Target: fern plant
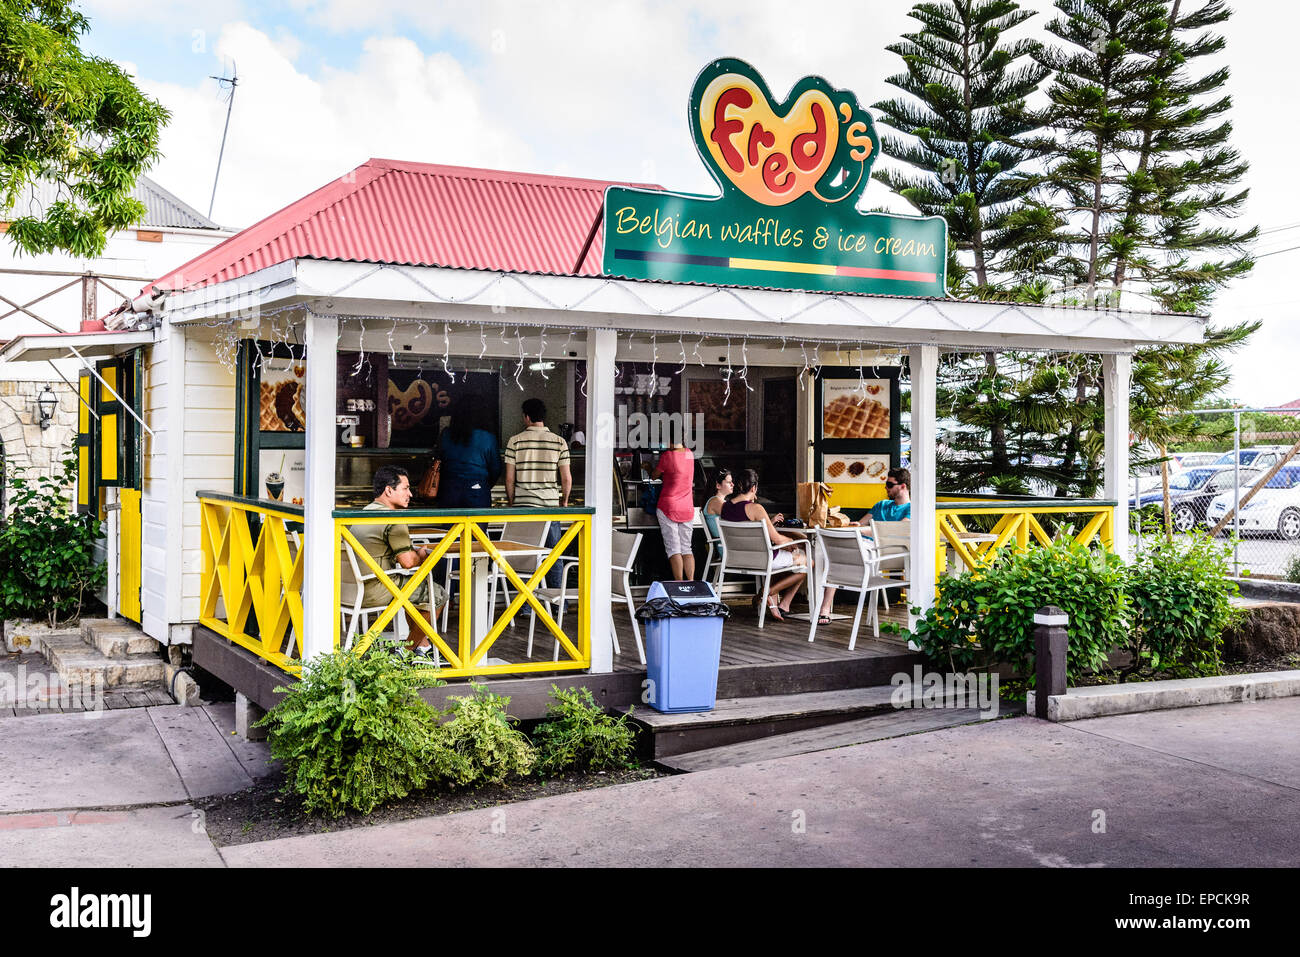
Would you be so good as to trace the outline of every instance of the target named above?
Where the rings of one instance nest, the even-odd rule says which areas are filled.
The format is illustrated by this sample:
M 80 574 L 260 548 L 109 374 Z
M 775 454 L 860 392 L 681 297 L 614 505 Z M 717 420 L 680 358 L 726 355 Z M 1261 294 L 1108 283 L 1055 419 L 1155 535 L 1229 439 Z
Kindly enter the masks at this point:
M 275 689 L 286 694 L 258 725 L 267 727 L 271 754 L 285 763 L 286 790 L 300 794 L 306 811 L 337 817 L 349 809 L 367 813 L 380 805 L 403 797 L 441 779 L 460 776 L 460 761 L 441 747 L 438 732 L 445 711 L 433 709 L 420 697 L 417 688 L 442 685 L 433 673 L 415 676 L 394 651 L 378 644 L 363 656 L 346 650 L 314 659 L 295 686 Z
M 506 711 L 511 698 L 492 693 L 482 685 L 475 685 L 472 697 L 450 697 L 452 718 L 437 728 L 437 743 L 444 756 L 449 782 L 462 786 L 477 786 L 502 783 L 509 778 L 527 776 L 533 768 L 536 760 L 536 752 L 526 736 L 512 724 L 513 720 Z
M 553 685 L 550 695 L 555 702 L 548 707 L 547 718 L 536 730 L 535 737 L 538 749 L 537 773 L 544 775 L 573 771 L 584 772 L 625 769 L 633 765 L 633 751 L 637 729 L 629 723 L 629 715 L 610 716 L 596 703 L 590 690 L 585 687 L 563 690 Z

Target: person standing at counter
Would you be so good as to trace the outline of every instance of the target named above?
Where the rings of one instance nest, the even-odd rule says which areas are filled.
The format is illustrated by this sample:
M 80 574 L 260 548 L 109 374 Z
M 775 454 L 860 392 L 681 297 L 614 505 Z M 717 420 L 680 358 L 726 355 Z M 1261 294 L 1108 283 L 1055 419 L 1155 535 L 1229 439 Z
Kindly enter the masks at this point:
M 482 413 L 477 407 L 462 405 L 453 414 L 450 426 L 439 437 L 439 454 L 441 470 L 437 502 L 438 508 L 462 508 L 487 509 L 491 503 L 491 490 L 501 474 L 501 455 L 495 434 L 482 427 Z
M 550 431 L 545 424 L 546 410 L 544 402 L 536 397 L 523 401 L 521 409 L 525 425 L 525 430 L 510 437 L 504 452 L 505 484 L 508 502 L 513 506 L 544 508 L 567 507 L 572 484 L 568 443 L 560 436 Z M 546 543 L 552 547 L 558 543 L 561 533 L 560 522 L 551 522 Z M 548 587 L 560 587 L 559 562 L 547 575 Z
M 663 478 L 656 510 L 666 552 L 674 579 L 680 581 L 694 580 L 694 560 L 692 541 L 694 527 L 693 482 L 695 460 L 692 452 L 679 442 L 673 442 L 668 449 L 661 453 L 657 463 L 651 473 L 651 478 Z

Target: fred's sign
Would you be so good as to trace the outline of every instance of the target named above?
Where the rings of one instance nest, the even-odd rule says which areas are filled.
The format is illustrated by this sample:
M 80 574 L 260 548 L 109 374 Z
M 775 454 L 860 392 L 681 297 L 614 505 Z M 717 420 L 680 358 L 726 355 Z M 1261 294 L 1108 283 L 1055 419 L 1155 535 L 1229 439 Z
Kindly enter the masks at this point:
M 781 104 L 776 102 L 761 77 L 744 61 L 723 58 L 708 65 L 694 82 L 690 103 L 690 125 L 697 149 L 720 187 L 716 198 L 611 186 L 606 193 L 603 267 L 605 274 L 659 280 L 914 296 L 945 295 L 946 225 L 942 219 L 859 213 L 855 206 L 867 184 L 880 146 L 871 117 L 851 92 L 836 90 L 820 77 L 804 77 Z

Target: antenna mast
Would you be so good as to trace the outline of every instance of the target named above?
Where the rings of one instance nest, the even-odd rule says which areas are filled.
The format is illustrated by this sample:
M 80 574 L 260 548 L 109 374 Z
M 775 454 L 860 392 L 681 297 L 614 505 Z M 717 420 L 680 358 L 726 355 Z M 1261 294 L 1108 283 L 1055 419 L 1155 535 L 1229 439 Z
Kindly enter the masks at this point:
M 210 201 L 208 213 L 209 220 L 212 214 L 220 171 L 222 163 L 235 92 L 238 83 L 237 68 L 237 63 L 233 61 L 234 67 L 232 78 L 212 76 L 209 78 L 216 79 L 223 90 L 228 83 L 230 88 L 227 113 L 223 133 Z

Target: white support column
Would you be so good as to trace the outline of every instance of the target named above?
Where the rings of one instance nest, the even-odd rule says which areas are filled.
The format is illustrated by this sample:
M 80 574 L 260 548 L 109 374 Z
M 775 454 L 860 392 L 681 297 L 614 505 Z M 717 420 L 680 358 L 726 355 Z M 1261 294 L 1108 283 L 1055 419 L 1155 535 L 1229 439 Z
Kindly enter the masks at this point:
M 1130 355 L 1104 355 L 1103 360 L 1104 430 L 1104 497 L 1115 501 L 1113 551 L 1127 561 L 1129 540 L 1128 499 L 1130 416 L 1129 410 L 1132 360 Z
M 186 501 L 182 493 L 184 486 L 185 408 L 185 351 L 186 327 L 168 322 L 164 328 L 164 339 L 154 348 L 162 351 L 165 356 L 167 381 L 164 388 L 167 406 L 163 413 L 165 424 L 165 452 L 161 472 L 166 478 L 166 488 L 162 490 L 165 504 L 166 527 L 170 532 L 165 543 L 166 607 L 162 611 L 170 639 L 171 629 L 184 621 L 182 608 L 184 555 L 182 531 L 184 523 Z
M 303 659 L 307 661 L 333 650 L 334 619 L 337 614 L 335 579 L 338 556 L 334 544 L 332 512 L 335 506 L 335 426 L 337 386 L 337 318 L 307 312 L 305 338 L 306 356 L 305 449 L 306 453 L 303 592 L 304 612 Z
M 912 482 L 910 497 L 912 502 L 911 523 L 909 606 L 928 610 L 934 603 L 937 537 L 936 502 L 936 398 L 938 359 L 938 347 L 933 344 L 910 347 L 911 411 L 911 444 L 910 467 Z M 915 619 L 909 615 L 909 626 L 915 625 Z
M 589 605 L 591 616 L 591 673 L 613 672 L 613 637 L 610 632 L 611 580 L 608 571 L 612 563 L 614 443 L 615 438 L 614 381 L 618 334 L 614 330 L 602 329 L 587 332 L 587 394 L 585 504 L 596 509 L 593 517 Z M 636 654 L 629 637 L 622 648 L 624 654 Z

